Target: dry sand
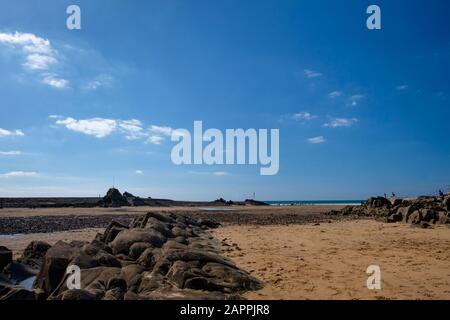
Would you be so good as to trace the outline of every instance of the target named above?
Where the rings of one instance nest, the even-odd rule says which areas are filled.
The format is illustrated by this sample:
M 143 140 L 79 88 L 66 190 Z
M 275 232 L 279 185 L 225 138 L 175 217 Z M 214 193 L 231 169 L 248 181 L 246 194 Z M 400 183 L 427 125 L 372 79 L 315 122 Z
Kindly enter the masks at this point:
M 234 260 L 238 265 L 266 283 L 265 288 L 259 291 L 246 293 L 245 297 L 249 299 L 450 299 L 450 228 L 443 226 L 426 229 L 414 228 L 405 224 L 388 224 L 371 220 L 360 220 L 328 223 L 317 225 L 263 226 L 230 226 L 217 229 L 214 234 L 226 244 L 223 248 L 225 254 Z M 367 277 L 366 268 L 372 264 L 381 266 L 381 290 L 369 290 L 366 286 Z

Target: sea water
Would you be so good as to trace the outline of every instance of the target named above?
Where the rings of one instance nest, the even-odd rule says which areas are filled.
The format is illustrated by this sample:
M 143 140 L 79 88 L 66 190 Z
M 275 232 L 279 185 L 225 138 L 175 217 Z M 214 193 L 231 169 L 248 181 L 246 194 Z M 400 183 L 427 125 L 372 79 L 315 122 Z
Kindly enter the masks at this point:
M 267 203 L 271 205 L 283 206 L 294 205 L 360 205 L 364 201 L 362 200 L 291 200 L 285 201 L 264 201 Z

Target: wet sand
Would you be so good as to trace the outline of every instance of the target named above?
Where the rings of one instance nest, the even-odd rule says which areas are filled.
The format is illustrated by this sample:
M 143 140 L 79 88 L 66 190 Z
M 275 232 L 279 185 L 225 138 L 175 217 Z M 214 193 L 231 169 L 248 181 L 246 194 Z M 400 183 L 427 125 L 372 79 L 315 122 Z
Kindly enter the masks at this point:
M 48 243 L 52 245 L 59 241 L 63 241 L 68 242 L 76 240 L 79 241 L 90 241 L 94 238 L 97 233 L 104 231 L 104 228 L 85 228 L 87 229 L 65 231 L 63 232 L 41 233 L 22 234 L 10 235 L 0 235 L 0 245 L 5 246 L 13 251 L 14 259 L 16 259 L 21 256 L 22 252 L 31 241 L 43 241 Z
M 217 229 L 214 233 L 222 241 L 224 254 L 231 258 L 242 268 L 266 283 L 265 289 L 244 295 L 249 299 L 450 299 L 450 229 L 446 226 L 437 226 L 432 229 L 418 229 L 406 224 L 388 224 L 371 220 L 355 220 L 311 225 L 267 226 L 230 226 Z M 366 270 L 369 265 L 379 265 L 381 269 L 381 290 L 369 290 L 366 285 L 367 277 Z

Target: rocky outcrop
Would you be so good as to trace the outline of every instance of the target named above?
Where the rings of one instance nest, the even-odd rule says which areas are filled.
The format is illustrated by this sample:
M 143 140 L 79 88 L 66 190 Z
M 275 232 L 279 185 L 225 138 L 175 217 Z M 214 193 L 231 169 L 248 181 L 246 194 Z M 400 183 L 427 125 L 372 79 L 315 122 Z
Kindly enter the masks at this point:
M 99 234 L 90 242 L 75 241 L 68 243 L 61 241 L 49 248 L 43 243 L 31 243 L 21 259 L 25 263 L 31 263 L 35 266 L 40 265 L 33 290 L 24 292 L 22 288 L 15 286 L 9 274 L 3 274 L 0 278 L 0 299 L 35 299 L 39 298 L 57 300 L 111 300 L 180 299 L 224 299 L 239 298 L 242 292 L 261 289 L 263 284 L 258 280 L 239 268 L 230 260 L 221 255 L 220 248 L 208 230 L 218 226 L 217 222 L 178 215 L 153 212 L 137 217 L 128 225 L 112 221 L 103 234 Z M 69 276 L 66 272 L 67 266 L 77 265 L 81 271 L 81 288 L 69 289 L 66 284 Z M 5 280 L 2 284 L 2 276 Z
M 102 202 L 103 206 L 108 207 L 114 207 L 127 206 L 129 205 L 127 199 L 122 195 L 118 189 L 114 188 L 110 188 L 107 192 L 107 194 L 103 197 Z
M 269 204 L 264 202 L 252 199 L 246 199 L 244 202 L 245 205 L 258 206 L 269 206 Z
M 423 196 L 415 198 L 405 199 L 395 198 L 397 199 L 388 199 L 381 197 L 377 197 L 369 198 L 365 203 L 360 206 L 347 206 L 338 211 L 333 210 L 328 214 L 335 215 L 346 215 L 371 216 L 384 219 L 388 222 L 392 223 L 397 222 L 402 222 L 420 226 L 425 228 L 433 224 L 450 224 L 450 195 L 449 194 L 438 197 Z

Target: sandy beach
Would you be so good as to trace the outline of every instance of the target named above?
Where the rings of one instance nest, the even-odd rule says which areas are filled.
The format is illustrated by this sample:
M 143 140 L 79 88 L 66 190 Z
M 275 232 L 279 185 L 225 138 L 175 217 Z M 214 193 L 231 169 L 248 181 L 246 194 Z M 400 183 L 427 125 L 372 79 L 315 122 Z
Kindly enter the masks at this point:
M 263 226 L 231 226 L 217 229 L 214 234 L 221 240 L 224 253 L 231 258 L 241 267 L 265 282 L 265 287 L 259 291 L 246 293 L 245 297 L 249 299 L 450 299 L 450 229 L 446 226 L 437 226 L 432 229 L 415 228 L 405 224 L 390 224 L 369 220 L 359 220 L 328 223 L 317 225 Z M 366 286 L 367 275 L 366 268 L 373 264 L 381 266 L 382 290 L 368 290 Z
M 0 222 L 6 223 L 12 219 L 19 219 L 22 228 L 24 223 L 39 224 L 44 223 L 44 231 L 55 226 L 44 222 L 57 218 L 58 223 L 81 219 L 89 226 L 91 217 L 97 227 L 87 227 L 71 230 L 8 235 L 0 235 L 0 244 L 13 250 L 15 258 L 19 257 L 27 244 L 33 240 L 45 241 L 52 245 L 58 241 L 91 240 L 99 232 L 103 232 L 104 228 L 96 225 L 109 222 L 113 217 L 124 219 L 149 211 L 156 212 L 163 211 L 178 214 L 187 214 L 201 218 L 212 218 L 223 224 L 212 233 L 220 241 L 223 254 L 233 260 L 239 267 L 265 283 L 263 290 L 246 292 L 244 297 L 250 299 L 450 299 L 450 227 L 438 224 L 427 230 L 400 223 L 390 224 L 365 218 L 345 217 L 331 217 L 323 214 L 332 209 L 340 209 L 340 206 L 241 207 L 226 208 L 171 208 L 101 208 L 87 209 L 73 208 L 51 209 L 10 209 L 0 211 Z M 366 286 L 366 268 L 370 265 L 379 265 L 382 273 L 382 290 L 369 290 Z

